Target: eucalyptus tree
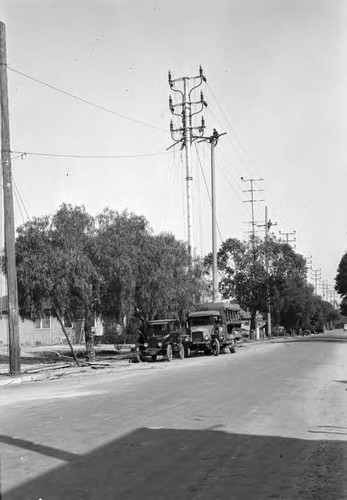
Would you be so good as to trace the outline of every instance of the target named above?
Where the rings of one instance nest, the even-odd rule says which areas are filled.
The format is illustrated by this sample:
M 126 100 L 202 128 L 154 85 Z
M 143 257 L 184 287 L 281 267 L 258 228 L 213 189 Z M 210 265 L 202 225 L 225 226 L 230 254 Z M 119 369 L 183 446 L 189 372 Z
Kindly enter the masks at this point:
M 96 250 L 94 242 L 95 236 L 95 227 L 93 218 L 88 214 L 83 206 L 76 207 L 64 203 L 54 215 L 35 218 L 19 228 L 16 243 L 16 258 L 18 282 L 18 292 L 20 315 L 24 318 L 36 319 L 43 316 L 47 308 L 63 324 L 63 318 L 75 319 L 81 315 L 84 320 L 84 326 L 87 358 L 91 360 L 95 359 L 95 353 L 91 331 L 95 316 L 98 312 L 100 300 L 99 294 L 101 281 L 100 275 L 94 262 Z

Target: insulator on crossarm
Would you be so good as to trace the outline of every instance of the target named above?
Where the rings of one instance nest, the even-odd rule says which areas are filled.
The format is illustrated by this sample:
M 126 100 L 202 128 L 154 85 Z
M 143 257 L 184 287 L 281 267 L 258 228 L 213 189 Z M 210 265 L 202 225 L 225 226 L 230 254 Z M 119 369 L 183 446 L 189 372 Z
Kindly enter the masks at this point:
M 173 111 L 173 104 L 171 94 L 169 97 L 169 107 L 170 111 Z
M 204 99 L 204 96 L 202 91 L 201 90 L 200 96 L 200 100 L 203 105 L 203 106 L 207 107 L 207 103 Z
M 173 129 L 173 123 L 171 119 L 170 121 L 170 130 L 172 133 Z
M 203 128 L 204 130 L 205 126 L 205 122 L 204 117 L 201 117 L 201 128 Z
M 173 83 L 172 78 L 171 71 L 168 71 L 168 80 L 169 86 L 172 88 L 173 87 Z
M 203 70 L 201 65 L 200 64 L 199 71 L 199 76 L 201 77 L 202 81 L 207 82 L 207 80 L 203 73 Z

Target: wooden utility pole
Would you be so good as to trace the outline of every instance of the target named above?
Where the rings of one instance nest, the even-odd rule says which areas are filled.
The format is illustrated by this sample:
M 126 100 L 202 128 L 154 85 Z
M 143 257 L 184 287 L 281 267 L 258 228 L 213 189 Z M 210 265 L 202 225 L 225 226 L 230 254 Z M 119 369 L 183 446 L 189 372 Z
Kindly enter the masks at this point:
M 205 137 L 197 142 L 209 142 L 211 146 L 211 193 L 212 215 L 212 302 L 216 302 L 218 298 L 218 281 L 217 250 L 217 230 L 216 207 L 216 193 L 215 170 L 215 153 L 214 151 L 220 137 L 227 134 L 224 132 L 219 134 L 214 127 L 213 134 L 209 137 Z
M 9 366 L 11 375 L 16 375 L 20 374 L 20 353 L 19 330 L 18 303 L 17 280 L 15 257 L 15 234 L 12 183 L 10 139 L 7 76 L 6 43 L 6 35 L 4 23 L 0 22 L 0 93 L 1 115 L 1 157 L 3 188 L 4 218 L 5 256 L 5 261 L 7 278 L 8 300 L 8 318 L 9 340 Z

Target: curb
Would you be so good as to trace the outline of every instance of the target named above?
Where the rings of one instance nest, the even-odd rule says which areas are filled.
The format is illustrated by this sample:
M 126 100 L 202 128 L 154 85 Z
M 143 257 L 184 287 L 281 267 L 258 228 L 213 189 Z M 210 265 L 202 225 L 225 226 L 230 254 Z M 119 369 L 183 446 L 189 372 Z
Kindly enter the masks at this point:
M 15 376 L 5 375 L 2 377 L 1 375 L 0 382 L 0 387 L 15 385 L 18 385 L 25 382 L 41 381 L 49 377 L 50 373 L 46 374 L 24 375 Z

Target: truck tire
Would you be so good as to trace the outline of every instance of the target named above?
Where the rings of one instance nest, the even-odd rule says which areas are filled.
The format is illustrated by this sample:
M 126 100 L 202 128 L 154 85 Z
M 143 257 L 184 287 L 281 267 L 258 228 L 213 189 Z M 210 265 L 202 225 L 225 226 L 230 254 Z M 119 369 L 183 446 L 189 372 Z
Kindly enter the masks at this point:
M 182 344 L 179 346 L 178 357 L 180 359 L 184 359 L 185 355 L 185 350 L 183 345 Z
M 235 353 L 236 351 L 236 344 L 235 340 L 233 340 L 231 345 L 230 346 L 230 351 L 231 353 Z
M 151 356 L 153 362 L 156 362 L 157 360 L 157 354 L 155 354 Z
M 220 353 L 220 344 L 218 339 L 214 339 L 213 341 L 212 348 L 212 352 L 211 352 L 214 356 L 218 356 Z
M 166 355 L 165 357 L 168 362 L 170 362 L 172 360 L 173 354 L 172 346 L 169 344 L 167 347 L 166 351 Z
M 189 347 L 187 347 L 189 346 L 185 347 L 185 358 L 189 358 L 191 354 L 191 351 Z

